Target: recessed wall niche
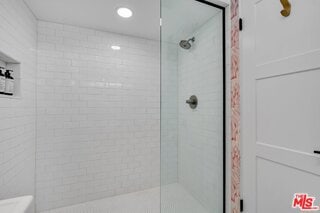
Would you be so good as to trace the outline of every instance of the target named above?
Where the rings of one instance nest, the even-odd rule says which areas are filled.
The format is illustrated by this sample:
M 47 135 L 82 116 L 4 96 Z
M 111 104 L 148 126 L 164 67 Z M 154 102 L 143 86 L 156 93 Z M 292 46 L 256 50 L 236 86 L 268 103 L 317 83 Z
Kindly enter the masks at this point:
M 7 70 L 11 70 L 13 71 L 12 76 L 14 78 L 14 82 L 13 95 L 0 94 L 0 98 L 20 98 L 21 96 L 21 87 L 20 89 L 21 82 L 20 73 L 21 63 L 17 60 L 0 51 L 0 67 L 4 67 L 6 71 Z

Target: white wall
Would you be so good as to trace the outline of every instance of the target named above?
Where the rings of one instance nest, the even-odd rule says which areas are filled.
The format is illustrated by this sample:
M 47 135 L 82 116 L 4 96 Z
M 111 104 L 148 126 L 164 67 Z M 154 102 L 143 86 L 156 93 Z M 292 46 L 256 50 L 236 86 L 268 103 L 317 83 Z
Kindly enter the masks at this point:
M 21 62 L 21 88 L 22 92 L 21 97 L 16 99 L 5 97 L 0 97 L 0 199 L 8 198 L 25 195 L 34 195 L 35 154 L 35 79 L 36 71 L 37 25 L 34 17 L 25 5 L 22 0 L 0 0 L 0 51 Z
M 195 42 L 190 50 L 179 49 L 178 55 L 179 91 L 179 182 L 210 211 L 214 209 L 218 212 L 222 212 L 223 195 L 223 90 L 223 75 L 222 40 L 222 15 L 219 13 L 191 35 L 186 36 L 189 37 L 195 36 Z M 193 110 L 184 102 L 192 95 L 197 95 L 199 102 L 197 109 Z
M 45 210 L 109 196 L 141 190 L 159 185 L 159 140 L 160 84 L 159 61 L 159 43 L 154 41 L 63 25 L 45 22 L 39 22 L 38 44 L 39 48 L 38 64 L 37 111 L 38 115 L 37 128 L 37 204 L 38 210 Z M 114 51 L 109 47 L 114 44 L 121 46 L 121 51 Z

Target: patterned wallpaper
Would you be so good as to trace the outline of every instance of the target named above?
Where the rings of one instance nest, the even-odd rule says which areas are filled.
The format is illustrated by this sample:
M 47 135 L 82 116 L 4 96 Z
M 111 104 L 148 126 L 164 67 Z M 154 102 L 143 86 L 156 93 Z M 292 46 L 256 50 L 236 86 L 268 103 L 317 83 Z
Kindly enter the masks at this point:
M 231 111 L 231 145 L 232 149 L 231 152 L 232 160 L 231 195 L 231 213 L 240 213 L 240 144 L 239 146 L 240 140 L 240 84 L 239 61 L 239 5 L 239 0 L 232 0 L 231 3 Z

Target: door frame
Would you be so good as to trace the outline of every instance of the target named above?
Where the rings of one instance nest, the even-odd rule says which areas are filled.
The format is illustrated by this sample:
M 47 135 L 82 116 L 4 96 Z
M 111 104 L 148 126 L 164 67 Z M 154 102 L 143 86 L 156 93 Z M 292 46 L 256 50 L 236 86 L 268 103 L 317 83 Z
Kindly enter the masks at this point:
M 241 92 L 240 101 L 241 115 L 240 124 L 241 133 L 240 137 L 241 143 L 240 142 L 241 158 L 240 157 L 241 165 L 241 178 L 240 182 L 241 190 L 241 197 L 244 201 L 244 212 L 249 213 L 256 213 L 257 209 L 256 202 L 256 188 L 257 182 L 255 174 L 256 174 L 256 159 L 255 155 L 256 151 L 256 134 L 255 130 L 256 120 L 256 111 L 255 107 L 256 99 L 256 92 L 253 88 L 255 87 L 254 68 L 254 63 L 251 62 L 254 60 L 255 41 L 254 26 L 255 26 L 254 15 L 254 10 L 252 1 L 243 1 L 240 8 L 240 15 L 245 21 L 245 30 L 240 33 L 240 70 L 242 71 L 240 77 Z

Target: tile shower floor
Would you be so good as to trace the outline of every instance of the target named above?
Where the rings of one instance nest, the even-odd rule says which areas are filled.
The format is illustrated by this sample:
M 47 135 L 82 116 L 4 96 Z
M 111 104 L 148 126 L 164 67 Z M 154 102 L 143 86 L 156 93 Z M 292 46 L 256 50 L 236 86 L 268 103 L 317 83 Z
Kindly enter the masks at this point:
M 92 201 L 76 205 L 48 211 L 42 212 L 43 213 L 160 213 L 160 188 L 156 188 L 147 190 L 113 197 L 99 200 Z M 199 202 L 195 199 L 182 187 L 178 184 L 174 184 L 163 187 L 162 191 L 163 201 L 162 213 L 208 213 Z

